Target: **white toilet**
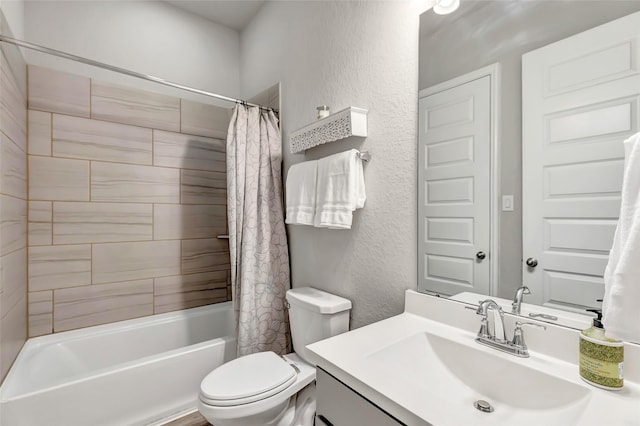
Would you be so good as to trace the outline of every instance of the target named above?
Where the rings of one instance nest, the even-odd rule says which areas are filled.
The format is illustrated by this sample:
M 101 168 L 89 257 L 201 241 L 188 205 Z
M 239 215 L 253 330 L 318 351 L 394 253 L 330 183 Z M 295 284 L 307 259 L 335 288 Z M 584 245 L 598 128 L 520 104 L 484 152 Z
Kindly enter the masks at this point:
M 351 302 L 341 297 L 308 287 L 289 290 L 285 296 L 289 306 L 289 316 L 294 352 L 281 357 L 272 352 L 265 352 L 248 355 L 231 361 L 217 368 L 207 375 L 201 383 L 198 407 L 201 414 L 214 426 L 301 426 L 312 425 L 315 412 L 315 366 L 309 360 L 305 345 L 348 331 Z

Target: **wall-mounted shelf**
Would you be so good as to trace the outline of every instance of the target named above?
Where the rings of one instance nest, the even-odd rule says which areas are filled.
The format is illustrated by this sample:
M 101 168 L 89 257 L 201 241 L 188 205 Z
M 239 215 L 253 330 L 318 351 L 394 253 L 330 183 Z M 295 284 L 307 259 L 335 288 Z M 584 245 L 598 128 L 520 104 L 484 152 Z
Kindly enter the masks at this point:
M 347 138 L 351 136 L 367 137 L 367 118 L 368 110 L 354 107 L 348 107 L 304 127 L 292 133 L 290 137 L 290 148 L 292 153 L 297 153 L 314 147 L 323 144 Z

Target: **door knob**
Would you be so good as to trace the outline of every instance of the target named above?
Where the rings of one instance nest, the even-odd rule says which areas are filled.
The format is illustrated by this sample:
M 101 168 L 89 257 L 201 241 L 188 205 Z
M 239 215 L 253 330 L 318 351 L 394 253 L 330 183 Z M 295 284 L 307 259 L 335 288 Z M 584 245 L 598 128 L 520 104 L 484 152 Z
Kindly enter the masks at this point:
M 476 258 L 481 260 L 485 259 L 486 255 L 483 251 L 480 251 L 476 253 Z
M 528 267 L 535 268 L 538 264 L 538 263 L 537 259 L 533 258 L 528 258 L 525 263 Z

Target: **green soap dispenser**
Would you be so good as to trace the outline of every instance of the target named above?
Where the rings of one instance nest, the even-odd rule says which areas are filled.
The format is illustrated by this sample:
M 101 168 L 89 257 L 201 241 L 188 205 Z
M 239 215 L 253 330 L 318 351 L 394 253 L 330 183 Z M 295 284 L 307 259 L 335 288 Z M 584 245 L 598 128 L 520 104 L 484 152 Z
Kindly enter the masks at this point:
M 623 388 L 623 379 L 624 349 L 623 342 L 606 337 L 604 328 L 601 321 L 602 317 L 602 311 L 598 309 L 588 309 L 587 311 L 596 313 L 597 317 L 593 321 L 593 325 L 580 333 L 580 352 L 579 369 L 581 378 L 592 385 L 605 389 L 612 390 L 619 390 Z

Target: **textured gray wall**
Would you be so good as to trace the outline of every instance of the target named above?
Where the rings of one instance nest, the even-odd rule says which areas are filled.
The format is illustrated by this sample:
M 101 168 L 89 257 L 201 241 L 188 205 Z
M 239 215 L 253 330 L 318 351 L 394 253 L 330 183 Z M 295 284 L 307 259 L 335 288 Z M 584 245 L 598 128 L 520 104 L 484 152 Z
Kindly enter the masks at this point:
M 278 81 L 282 83 L 282 122 L 285 171 L 294 163 L 317 158 L 356 147 L 369 150 L 374 158 L 365 166 L 366 206 L 355 213 L 352 230 L 330 230 L 297 225 L 288 226 L 293 287 L 310 285 L 349 298 L 353 301 L 352 327 L 359 327 L 402 312 L 404 305 L 404 289 L 416 289 L 417 264 L 416 139 L 418 76 L 418 35 L 419 17 L 412 2 L 378 1 L 312 1 L 308 2 L 266 2 L 257 16 L 241 36 L 242 64 L 242 88 L 245 93 L 252 93 Z M 368 137 L 346 139 L 309 150 L 304 154 L 290 154 L 288 140 L 290 133 L 316 119 L 316 105 L 329 105 L 334 112 L 351 105 L 369 109 Z
M 428 11 L 421 16 L 420 23 L 419 88 L 425 88 L 497 62 L 502 65 L 502 102 L 500 137 L 501 194 L 514 194 L 515 212 L 501 212 L 500 223 L 500 291 L 498 296 L 511 298 L 522 281 L 521 259 L 522 255 L 522 209 L 521 90 L 521 55 L 530 51 L 612 20 L 640 10 L 640 1 L 607 0 L 603 1 L 516 1 L 477 1 L 463 0 L 460 9 L 451 15 L 440 16 Z

